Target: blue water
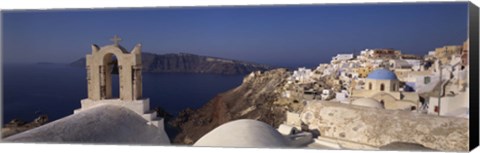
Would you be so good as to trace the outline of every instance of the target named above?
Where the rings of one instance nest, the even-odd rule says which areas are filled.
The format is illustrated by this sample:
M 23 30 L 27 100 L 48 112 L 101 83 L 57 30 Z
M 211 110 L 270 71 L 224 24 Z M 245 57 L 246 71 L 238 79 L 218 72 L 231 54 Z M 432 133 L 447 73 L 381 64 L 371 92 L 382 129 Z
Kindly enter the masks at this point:
M 4 124 L 14 118 L 18 118 L 27 121 L 31 121 L 40 114 L 47 114 L 50 121 L 58 119 L 72 114 L 74 109 L 80 108 L 80 100 L 87 97 L 87 86 L 85 69 L 58 64 L 12 64 L 3 66 L 3 108 L 2 112 Z M 152 109 L 158 106 L 160 106 L 173 115 L 186 108 L 199 108 L 219 93 L 224 92 L 241 84 L 244 75 L 225 76 L 221 75 L 183 74 L 157 74 L 143 73 L 143 97 L 150 98 L 150 105 Z M 118 76 L 114 74 L 113 81 L 113 94 L 118 96 Z

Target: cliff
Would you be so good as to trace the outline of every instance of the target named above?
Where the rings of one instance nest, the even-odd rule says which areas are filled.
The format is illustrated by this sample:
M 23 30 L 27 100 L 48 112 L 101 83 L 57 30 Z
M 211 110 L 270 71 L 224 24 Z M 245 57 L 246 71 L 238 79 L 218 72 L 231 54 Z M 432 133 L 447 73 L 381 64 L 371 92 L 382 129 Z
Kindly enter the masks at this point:
M 275 105 L 275 101 L 279 100 L 282 88 L 285 84 L 287 79 L 290 74 L 286 69 L 274 69 L 263 73 L 259 72 L 254 72 L 244 78 L 243 82 L 240 86 L 218 95 L 202 107 L 196 110 L 187 109 L 183 111 L 174 119 L 169 122 L 169 124 L 179 129 L 178 133 L 172 141 L 178 144 L 192 144 L 205 134 L 222 124 L 237 119 L 255 119 L 266 123 L 274 127 L 277 127 L 285 121 L 285 113 L 287 108 L 284 106 Z
M 247 74 L 254 71 L 263 71 L 267 70 L 272 69 L 272 67 L 265 65 L 246 62 L 228 59 L 206 56 L 185 53 L 171 54 L 163 54 L 161 55 L 149 53 L 142 53 L 143 72 L 158 73 L 189 73 L 212 74 L 234 75 L 237 74 Z M 69 64 L 72 66 L 85 67 L 85 58 L 82 58 Z

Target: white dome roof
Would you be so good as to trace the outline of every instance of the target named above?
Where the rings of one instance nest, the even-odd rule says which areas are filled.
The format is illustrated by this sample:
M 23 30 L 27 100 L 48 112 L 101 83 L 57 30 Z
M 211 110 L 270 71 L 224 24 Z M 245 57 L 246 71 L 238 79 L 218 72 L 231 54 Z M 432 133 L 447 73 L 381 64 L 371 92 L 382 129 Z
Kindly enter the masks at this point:
M 170 144 L 167 134 L 164 130 L 147 124 L 147 120 L 146 120 L 135 112 L 127 108 L 115 105 L 103 104 L 82 111 L 54 121 L 36 128 L 20 133 L 4 139 L 4 141 L 17 142 L 33 142 L 66 143 L 97 143 L 120 144 L 149 144 L 153 145 Z
M 259 121 L 248 119 L 240 119 L 242 120 L 237 120 L 226 123 L 214 129 L 199 139 L 193 146 L 210 146 L 233 147 L 287 147 L 288 145 L 286 138 L 281 135 L 278 131 L 269 125 Z
M 382 104 L 376 100 L 372 98 L 359 98 L 361 99 L 357 99 L 352 102 L 353 105 L 363 106 L 367 107 L 378 108 L 384 108 L 383 104 Z

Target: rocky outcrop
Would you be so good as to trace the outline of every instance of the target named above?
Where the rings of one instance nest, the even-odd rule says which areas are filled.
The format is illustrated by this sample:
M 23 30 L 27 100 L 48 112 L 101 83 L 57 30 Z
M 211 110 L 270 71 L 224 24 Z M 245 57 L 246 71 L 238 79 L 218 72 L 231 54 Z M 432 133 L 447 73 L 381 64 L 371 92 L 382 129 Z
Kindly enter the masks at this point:
M 196 110 L 187 109 L 181 112 L 178 117 L 170 122 L 170 124 L 178 128 L 179 130 L 172 143 L 183 144 L 192 144 L 198 140 L 199 138 L 220 125 L 229 121 L 240 119 L 255 119 L 266 123 L 274 127 L 278 127 L 281 123 L 285 121 L 285 116 L 286 108 L 283 106 L 279 106 L 274 104 L 281 96 L 281 90 L 290 74 L 286 69 L 275 69 L 263 73 L 259 72 L 255 72 L 245 77 L 241 85 L 224 93 L 220 94 L 207 103 L 202 107 Z
M 318 129 L 322 136 L 379 147 L 397 142 L 418 144 L 435 150 L 448 151 L 468 151 L 469 137 L 469 124 L 468 119 L 449 117 L 441 117 L 433 115 L 420 114 L 407 111 L 388 110 L 365 107 L 339 103 L 335 102 L 313 102 L 308 103 L 301 115 L 303 122 L 309 125 L 309 129 Z
M 247 74 L 254 71 L 263 71 L 271 69 L 272 67 L 265 65 L 246 62 L 228 59 L 190 54 L 186 53 L 170 54 L 166 54 L 160 55 L 149 53 L 142 53 L 143 72 L 158 73 L 189 73 L 212 74 L 234 75 L 237 74 Z M 71 66 L 85 67 L 85 58 L 82 58 L 74 62 L 70 63 Z
M 10 123 L 5 124 L 3 128 L 1 130 L 2 138 L 5 138 L 15 134 L 35 128 L 40 126 L 43 125 L 48 122 L 48 116 L 46 115 L 41 115 L 35 119 L 31 122 L 27 123 L 26 122 L 19 119 L 14 119 L 9 122 Z

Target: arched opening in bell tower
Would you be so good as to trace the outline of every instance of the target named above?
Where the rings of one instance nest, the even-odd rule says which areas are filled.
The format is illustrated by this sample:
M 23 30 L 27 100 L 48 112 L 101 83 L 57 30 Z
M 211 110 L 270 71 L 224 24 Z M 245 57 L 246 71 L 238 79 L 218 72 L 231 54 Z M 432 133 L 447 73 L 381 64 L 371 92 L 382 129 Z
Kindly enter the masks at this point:
M 104 55 L 103 62 L 103 68 L 102 76 L 104 76 L 103 81 L 101 85 L 102 95 L 101 97 L 105 97 L 105 99 L 115 99 L 120 98 L 120 94 L 122 86 L 121 87 L 120 80 L 120 76 L 122 67 L 123 66 L 119 65 L 118 59 L 116 55 L 112 53 L 108 53 Z

